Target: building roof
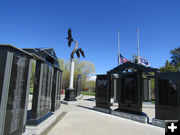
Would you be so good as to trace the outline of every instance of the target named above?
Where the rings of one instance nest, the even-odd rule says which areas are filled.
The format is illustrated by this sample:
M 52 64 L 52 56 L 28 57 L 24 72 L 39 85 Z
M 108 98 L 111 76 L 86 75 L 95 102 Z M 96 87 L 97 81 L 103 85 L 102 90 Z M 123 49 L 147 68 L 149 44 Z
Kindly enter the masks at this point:
M 142 65 L 130 62 L 127 62 L 123 64 L 116 67 L 109 71 L 111 73 L 117 73 L 125 71 L 123 70 L 131 69 L 132 68 L 138 70 L 136 71 L 147 72 L 157 72 L 158 70 L 158 69 L 150 67 L 146 67 Z

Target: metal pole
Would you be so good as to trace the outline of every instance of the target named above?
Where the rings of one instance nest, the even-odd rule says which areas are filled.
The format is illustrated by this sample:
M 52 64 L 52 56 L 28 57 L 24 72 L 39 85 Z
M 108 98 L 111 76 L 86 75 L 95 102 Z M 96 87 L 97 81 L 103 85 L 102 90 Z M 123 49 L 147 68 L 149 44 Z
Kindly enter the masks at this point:
M 119 30 L 118 33 L 118 65 L 120 65 L 120 61 L 119 63 L 120 57 L 120 53 L 119 40 Z
M 139 25 L 137 28 L 137 64 L 139 64 Z

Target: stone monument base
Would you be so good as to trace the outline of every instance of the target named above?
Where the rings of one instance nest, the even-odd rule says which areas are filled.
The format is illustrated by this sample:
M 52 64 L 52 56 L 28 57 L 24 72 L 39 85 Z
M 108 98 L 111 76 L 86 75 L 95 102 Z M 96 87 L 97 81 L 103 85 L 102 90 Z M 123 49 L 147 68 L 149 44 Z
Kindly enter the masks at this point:
M 66 113 L 67 112 L 62 112 L 60 108 L 59 110 L 58 110 L 55 112 L 54 113 L 51 117 L 47 118 L 46 120 L 39 124 L 40 125 L 34 126 L 26 125 L 26 127 L 25 132 L 21 135 L 38 135 L 47 134 L 46 131 L 47 133 L 50 129 L 51 130 L 53 124 L 57 124 L 55 123 L 58 122 L 61 118 L 62 120 L 62 118 Z
M 78 100 L 83 98 L 83 95 L 81 94 L 76 97 L 77 101 Z
M 35 125 L 35 126 L 39 124 L 44 121 L 52 115 L 53 115 L 53 112 L 48 112 L 48 113 L 37 119 L 34 119 L 28 118 L 26 124 L 29 125 Z M 31 110 L 28 110 L 28 115 L 30 115 L 31 114 Z M 29 117 L 30 116 L 28 116 L 28 117 Z
M 76 90 L 74 89 L 66 89 L 65 93 L 65 97 L 64 100 L 67 101 L 76 101 L 77 100 L 76 97 Z
M 111 113 L 113 115 L 128 119 L 136 121 L 143 123 L 147 123 L 148 121 L 148 117 L 142 115 L 138 115 L 124 112 L 117 110 L 112 110 Z
M 76 101 L 66 101 L 65 100 L 61 101 L 62 104 L 69 105 L 76 105 L 80 102 Z
M 152 120 L 152 125 L 160 127 L 165 128 L 165 120 L 162 120 L 154 118 Z
M 102 108 L 94 106 L 93 108 L 94 110 L 106 113 L 110 114 L 111 113 L 111 109 Z

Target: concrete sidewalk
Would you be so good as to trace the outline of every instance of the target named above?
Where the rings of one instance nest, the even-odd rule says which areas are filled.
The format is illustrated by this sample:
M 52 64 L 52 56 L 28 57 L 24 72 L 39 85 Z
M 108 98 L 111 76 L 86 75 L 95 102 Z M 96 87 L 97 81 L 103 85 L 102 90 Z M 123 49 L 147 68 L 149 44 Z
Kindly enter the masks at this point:
M 63 105 L 62 103 L 62 110 L 67 112 L 65 116 L 48 132 L 48 135 L 164 135 L 165 133 L 165 129 L 147 124 L 144 124 L 130 120 L 118 117 L 103 113 L 92 110 L 93 106 L 95 106 L 94 97 L 90 96 L 86 96 L 82 98 L 84 99 L 79 100 L 77 105 Z

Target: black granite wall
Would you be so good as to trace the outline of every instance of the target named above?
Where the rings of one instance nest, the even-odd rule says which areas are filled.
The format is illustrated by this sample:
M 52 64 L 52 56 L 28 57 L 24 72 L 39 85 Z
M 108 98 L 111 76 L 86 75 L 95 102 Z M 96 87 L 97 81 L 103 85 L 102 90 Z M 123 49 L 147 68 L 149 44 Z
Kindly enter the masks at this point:
M 106 109 L 110 109 L 110 93 L 108 87 L 108 76 L 106 75 L 97 75 L 96 82 L 96 88 L 95 92 L 96 102 L 96 107 L 104 108 Z
M 55 111 L 59 109 L 60 108 L 61 100 L 61 87 L 62 81 L 61 83 L 62 75 L 62 71 L 56 68 L 55 70 L 54 68 L 53 82 L 51 83 L 53 83 L 52 87 L 51 100 L 51 111 Z
M 82 75 L 78 75 L 76 83 L 76 96 L 80 96 L 82 89 Z
M 8 45 L 6 45 L 2 46 L 4 47 L 0 46 L 1 53 L 0 58 L 2 60 L 0 64 L 3 70 L 0 71 L 1 80 L 0 81 L 0 85 L 1 91 L 4 90 L 2 93 L 1 98 L 3 97 L 1 107 L 4 106 L 0 111 L 1 117 L 1 121 L 0 134 L 3 135 L 19 135 L 23 133 L 25 127 L 26 115 L 27 111 L 26 111 L 29 85 L 30 76 L 31 60 L 31 55 L 30 55 L 23 51 L 12 46 Z M 12 59 L 9 57 L 11 52 Z M 2 116 L 2 111 L 4 113 Z M 4 50 L 1 50 L 3 48 Z M 4 67 L 5 64 L 5 69 Z M 8 72 L 6 71 L 9 70 Z M 5 82 L 2 81 L 4 80 Z
M 52 88 L 53 72 L 54 68 L 53 67 L 49 62 L 45 62 L 37 61 L 36 63 L 35 80 L 34 87 L 33 100 L 32 104 L 31 119 L 37 119 L 41 117 L 49 112 L 50 112 L 51 108 L 51 92 Z
M 180 120 L 180 73 L 178 72 L 174 73 L 170 73 L 170 72 L 168 73 L 156 73 L 155 76 L 155 116 L 157 119 L 168 120 Z
M 142 78 L 140 73 L 133 73 L 129 74 L 125 74 L 123 75 L 117 80 L 121 82 L 116 82 L 122 85 L 117 85 L 119 86 L 118 90 L 119 95 L 118 99 L 119 107 L 120 110 L 130 112 L 130 113 L 141 114 L 142 110 Z
M 29 58 L 28 58 L 24 55 L 16 54 L 15 52 L 13 59 L 11 75 L 9 91 L 8 98 L 8 102 L 7 106 L 6 113 L 5 127 L 9 127 L 7 128 L 5 128 L 4 133 L 6 135 L 12 134 L 13 135 L 22 133 L 22 126 L 26 126 L 23 124 L 25 110 L 25 106 L 27 87 L 27 82 L 29 66 Z

